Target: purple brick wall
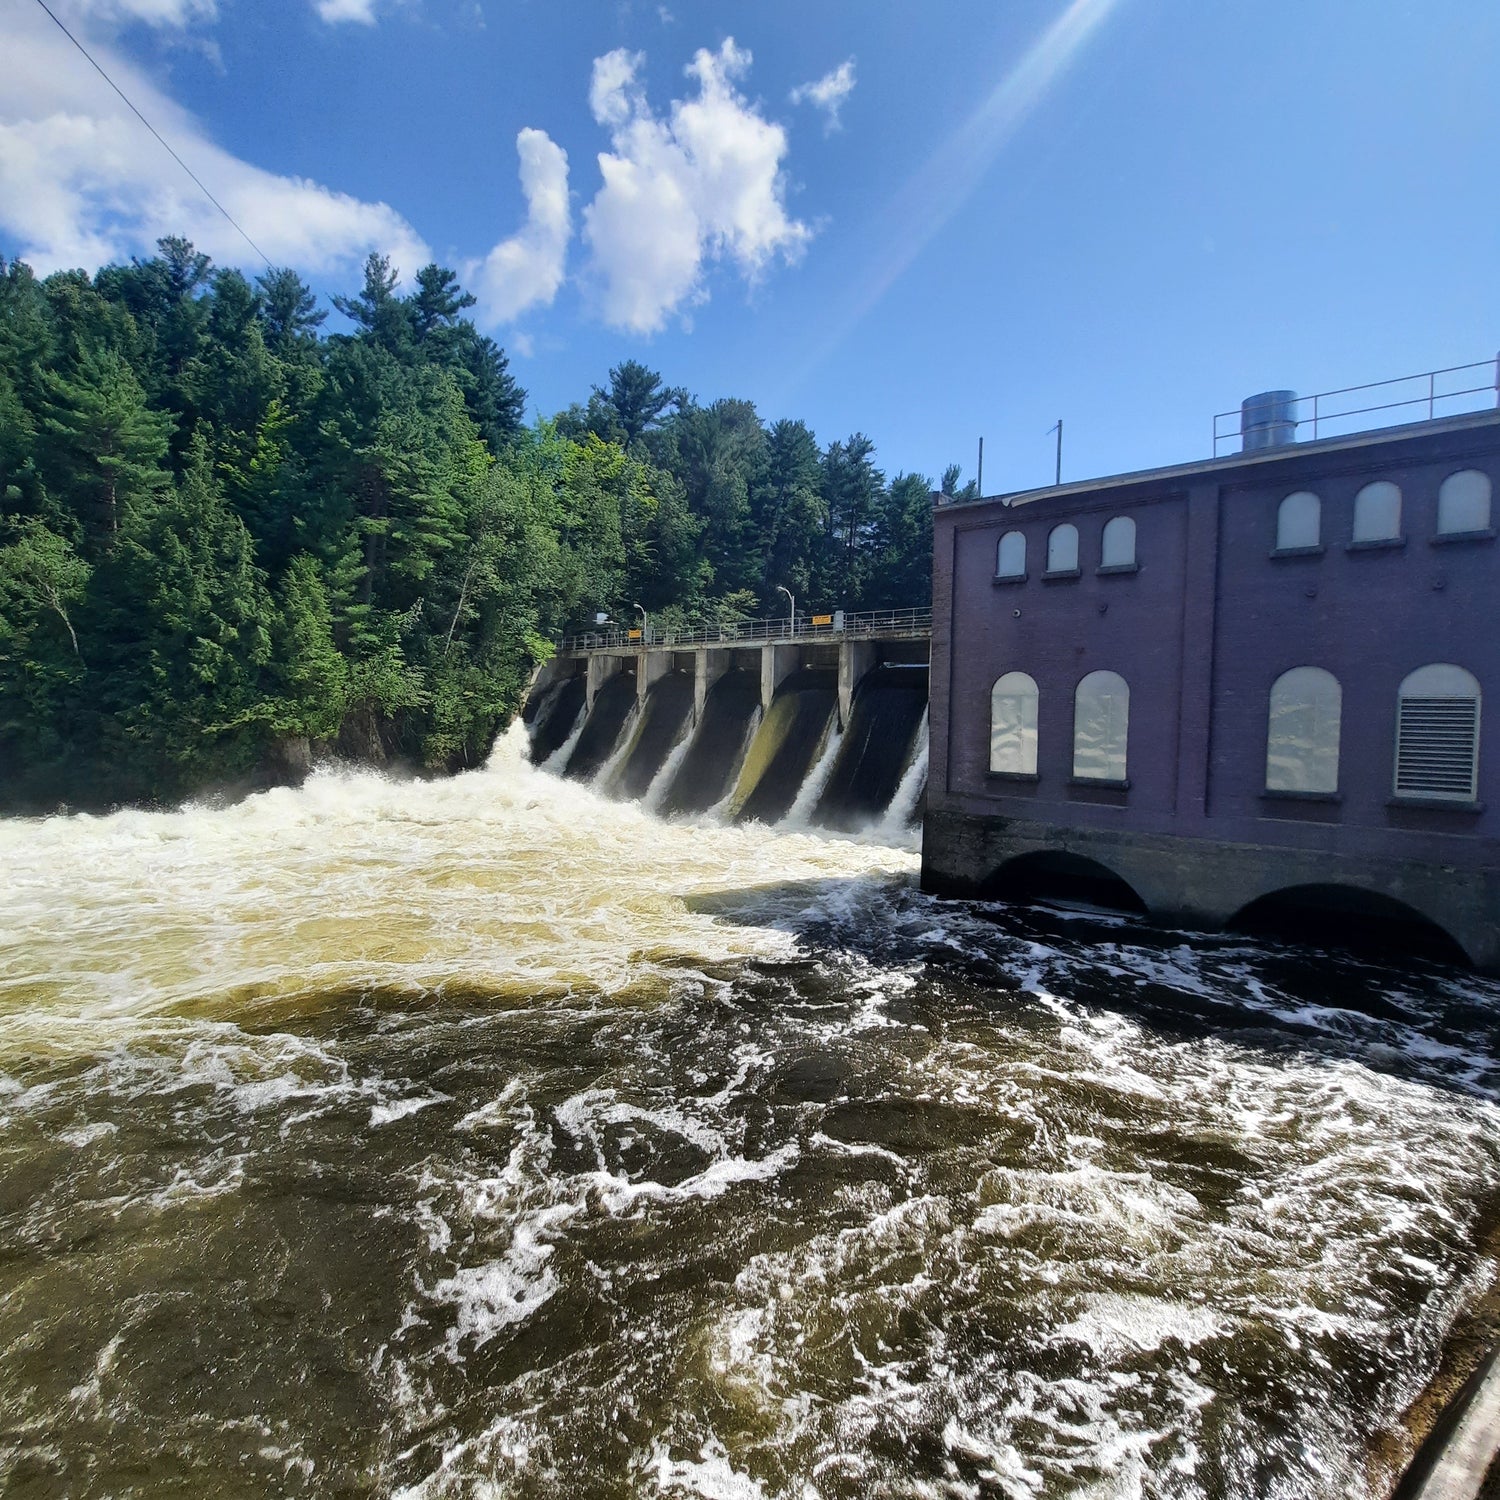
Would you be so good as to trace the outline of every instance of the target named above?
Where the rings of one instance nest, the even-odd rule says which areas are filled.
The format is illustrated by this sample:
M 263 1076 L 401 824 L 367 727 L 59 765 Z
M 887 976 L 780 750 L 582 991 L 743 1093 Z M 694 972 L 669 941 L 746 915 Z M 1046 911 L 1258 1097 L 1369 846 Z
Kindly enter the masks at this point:
M 1368 858 L 1428 861 L 1480 871 L 1500 867 L 1500 546 L 1493 539 L 1434 545 L 1438 485 L 1455 469 L 1476 468 L 1490 474 L 1500 518 L 1500 414 L 1489 413 L 1013 497 L 937 508 L 935 523 L 931 808 L 940 814 L 1229 841 Z M 1455 662 L 1479 678 L 1482 695 L 1479 812 L 1391 806 L 1398 684 L 1416 666 Z M 1264 796 L 1268 694 L 1279 673 L 1302 664 L 1326 668 L 1343 686 L 1338 802 L 1316 802 Z M 1128 791 L 1070 786 L 1074 687 L 1097 668 L 1120 673 L 1131 686 Z M 1012 669 L 1028 672 L 1040 687 L 1038 778 L 1033 784 L 999 779 L 988 772 L 990 687 Z M 1373 479 L 1392 479 L 1402 488 L 1404 548 L 1350 550 L 1354 494 Z M 1274 559 L 1277 508 L 1284 495 L 1305 488 L 1322 498 L 1322 553 Z M 1097 574 L 1102 527 L 1115 514 L 1136 520 L 1138 572 L 1111 576 Z M 1080 578 L 1044 581 L 1046 535 L 1064 519 L 1080 529 Z M 1012 528 L 1028 536 L 1028 577 L 1024 583 L 995 582 L 996 544 Z

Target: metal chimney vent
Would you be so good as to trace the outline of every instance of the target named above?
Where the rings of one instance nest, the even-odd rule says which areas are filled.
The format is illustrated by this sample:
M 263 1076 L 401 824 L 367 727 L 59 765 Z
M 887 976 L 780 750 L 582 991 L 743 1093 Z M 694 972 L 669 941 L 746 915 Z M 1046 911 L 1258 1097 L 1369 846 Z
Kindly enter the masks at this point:
M 1274 390 L 1257 394 L 1245 399 L 1241 406 L 1242 451 L 1248 452 L 1286 445 L 1295 442 L 1297 394 L 1289 390 Z

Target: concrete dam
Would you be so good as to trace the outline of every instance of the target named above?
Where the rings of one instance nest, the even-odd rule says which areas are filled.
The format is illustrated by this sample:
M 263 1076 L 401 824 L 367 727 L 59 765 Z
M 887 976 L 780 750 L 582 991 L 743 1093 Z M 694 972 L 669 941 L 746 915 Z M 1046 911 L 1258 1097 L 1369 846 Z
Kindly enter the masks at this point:
M 672 633 L 617 632 L 570 639 L 538 672 L 523 712 L 534 764 L 665 815 L 713 814 L 730 822 L 804 823 L 849 833 L 879 827 L 895 834 L 921 821 L 926 786 L 929 611 L 895 611 L 771 621 Z

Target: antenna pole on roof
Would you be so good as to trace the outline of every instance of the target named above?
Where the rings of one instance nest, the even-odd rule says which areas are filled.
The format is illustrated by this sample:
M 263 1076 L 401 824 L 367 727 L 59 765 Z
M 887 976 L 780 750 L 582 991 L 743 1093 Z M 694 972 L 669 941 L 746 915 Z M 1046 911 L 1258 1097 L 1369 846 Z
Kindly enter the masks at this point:
M 978 441 L 978 461 L 976 487 L 978 494 L 977 498 L 983 498 L 982 476 L 983 472 L 983 452 L 984 440 L 981 435 Z
M 1048 430 L 1049 434 L 1055 431 L 1057 435 L 1055 473 L 1055 484 L 1060 485 L 1061 481 L 1062 440 L 1063 436 L 1063 419 L 1059 418 L 1053 429 Z

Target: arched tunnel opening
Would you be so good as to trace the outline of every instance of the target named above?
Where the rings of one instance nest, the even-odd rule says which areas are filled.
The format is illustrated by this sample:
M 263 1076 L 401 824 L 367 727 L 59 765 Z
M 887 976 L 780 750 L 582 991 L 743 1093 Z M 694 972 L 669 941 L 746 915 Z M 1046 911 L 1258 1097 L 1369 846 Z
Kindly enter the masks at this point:
M 1254 936 L 1282 938 L 1314 946 L 1338 948 L 1383 959 L 1415 958 L 1472 968 L 1469 957 L 1458 942 L 1438 924 L 1399 900 L 1355 887 L 1312 884 L 1272 892 L 1249 903 L 1227 924 L 1231 930 Z
M 1007 861 L 987 881 L 980 892 L 983 898 L 1020 903 L 1045 902 L 1083 905 L 1118 912 L 1145 915 L 1147 905 L 1128 883 L 1099 862 L 1063 851 L 1037 851 Z

